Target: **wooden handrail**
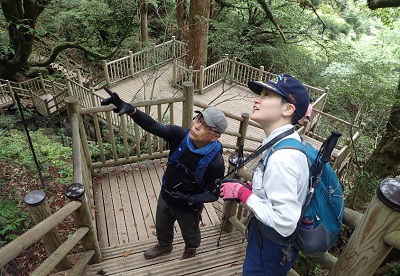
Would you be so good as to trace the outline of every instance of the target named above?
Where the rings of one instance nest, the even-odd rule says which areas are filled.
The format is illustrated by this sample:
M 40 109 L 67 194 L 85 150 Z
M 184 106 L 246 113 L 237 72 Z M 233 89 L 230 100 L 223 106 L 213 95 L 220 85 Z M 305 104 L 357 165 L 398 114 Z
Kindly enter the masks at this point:
M 72 250 L 74 246 L 78 244 L 81 239 L 89 232 L 89 227 L 82 227 L 77 229 L 73 234 L 69 236 L 67 240 L 55 251 L 42 263 L 34 271 L 30 276 L 35 276 L 48 275 L 64 257 L 66 257 L 71 250 Z
M 74 201 L 69 203 L 47 218 L 17 238 L 0 249 L 0 268 L 6 264 L 14 258 L 18 256 L 21 252 L 41 238 L 45 234 L 55 227 L 62 221 L 64 220 L 80 207 L 82 203 L 78 201 Z

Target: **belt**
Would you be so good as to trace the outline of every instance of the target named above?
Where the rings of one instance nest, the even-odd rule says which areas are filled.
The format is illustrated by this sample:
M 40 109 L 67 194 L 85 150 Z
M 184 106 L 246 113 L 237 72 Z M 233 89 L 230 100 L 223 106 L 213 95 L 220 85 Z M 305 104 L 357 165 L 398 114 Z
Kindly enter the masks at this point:
M 250 219 L 250 223 L 254 223 L 256 232 L 260 232 L 261 233 L 268 239 L 275 243 L 280 245 L 287 246 L 293 244 L 293 242 L 292 235 L 287 237 L 285 237 L 280 234 L 274 229 L 264 224 L 260 221 L 252 214 Z
M 248 223 L 255 223 L 255 233 L 257 237 L 260 247 L 262 246 L 262 242 L 259 233 L 262 233 L 266 238 L 275 243 L 286 247 L 282 249 L 283 256 L 281 260 L 278 264 L 283 265 L 289 261 L 291 261 L 292 255 L 292 246 L 294 246 L 294 234 L 290 235 L 292 236 L 285 237 L 280 234 L 272 228 L 264 224 L 255 217 L 252 212 L 249 217 Z

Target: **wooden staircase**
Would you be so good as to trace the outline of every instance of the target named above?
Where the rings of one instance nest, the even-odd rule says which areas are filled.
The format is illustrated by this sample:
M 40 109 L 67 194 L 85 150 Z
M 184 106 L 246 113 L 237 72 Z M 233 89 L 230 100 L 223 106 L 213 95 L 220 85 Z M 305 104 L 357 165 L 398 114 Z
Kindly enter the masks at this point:
M 247 242 L 243 238 L 240 232 L 236 231 L 229 233 L 222 233 L 219 246 L 217 248 L 217 242 L 220 231 L 219 225 L 202 228 L 202 241 L 195 257 L 184 260 L 180 259 L 184 249 L 184 243 L 182 238 L 179 233 L 175 237 L 173 250 L 156 258 L 149 260 L 144 258 L 143 252 L 157 242 L 155 238 L 144 241 L 140 241 L 119 246 L 106 248 L 102 249 L 102 254 L 103 262 L 87 266 L 81 275 L 89 276 L 90 275 L 150 275 L 199 275 L 242 275 L 242 265 L 245 254 Z M 67 275 L 67 271 L 62 271 L 52 275 Z

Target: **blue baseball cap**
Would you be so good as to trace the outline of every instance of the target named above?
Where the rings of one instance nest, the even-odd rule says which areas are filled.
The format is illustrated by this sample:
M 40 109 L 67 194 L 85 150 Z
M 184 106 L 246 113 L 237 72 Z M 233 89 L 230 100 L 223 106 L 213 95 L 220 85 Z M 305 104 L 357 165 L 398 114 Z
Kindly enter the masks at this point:
M 295 112 L 299 119 L 305 116 L 310 101 L 310 97 L 308 92 L 305 86 L 298 80 L 289 74 L 283 74 L 281 75 L 277 75 L 277 80 L 270 80 L 266 82 L 258 81 L 249 81 L 248 84 L 249 89 L 259 95 L 260 95 L 264 88 L 280 95 L 286 99 L 292 104 L 296 107 Z

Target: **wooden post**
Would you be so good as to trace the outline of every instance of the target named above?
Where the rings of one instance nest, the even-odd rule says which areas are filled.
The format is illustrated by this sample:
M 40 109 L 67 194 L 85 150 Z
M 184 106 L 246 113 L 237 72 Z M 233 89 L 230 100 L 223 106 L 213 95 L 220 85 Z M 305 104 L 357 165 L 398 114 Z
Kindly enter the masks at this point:
M 176 41 L 175 36 L 172 36 L 172 59 L 174 60 L 176 57 Z
M 233 83 L 234 79 L 235 70 L 236 62 L 237 58 L 235 56 L 232 61 L 231 68 L 230 83 Z
M 236 145 L 239 149 L 241 145 L 244 145 L 245 140 L 248 127 L 249 121 L 249 114 L 247 113 L 242 113 L 242 115 L 243 121 L 240 122 L 239 131 L 239 132 L 241 135 L 241 136 L 237 138 L 237 142 Z
M 384 179 L 380 184 L 374 197 L 370 203 L 361 220 L 348 242 L 329 275 L 331 276 L 352 275 L 373 275 L 376 270 L 391 250 L 392 247 L 384 242 L 385 237 L 389 234 L 400 228 L 400 178 Z
M 230 217 L 236 216 L 236 212 L 238 204 L 236 201 L 232 200 L 225 200 L 223 205 L 221 226 L 223 231 L 228 232 L 232 232 L 233 230 L 233 225 L 229 220 Z M 233 167 L 237 166 L 235 165 L 237 164 L 233 163 L 231 158 L 229 158 L 229 166 L 228 171 L 231 171 Z M 226 177 L 234 177 L 233 175 L 229 175 Z
M 46 95 L 47 93 L 45 86 L 43 77 L 41 73 L 39 73 L 39 76 L 41 87 L 45 93 Z
M 66 195 L 69 199 L 74 200 L 81 201 L 82 203 L 81 207 L 75 211 L 72 215 L 74 219 L 77 230 L 81 227 L 89 227 L 89 232 L 82 238 L 81 243 L 83 247 L 84 251 L 93 250 L 95 251 L 95 253 L 88 264 L 98 263 L 101 262 L 101 253 L 100 248 L 97 237 L 96 230 L 92 222 L 91 216 L 91 212 L 87 200 L 87 196 L 83 185 L 78 183 L 72 183 L 66 190 Z
M 9 91 L 11 99 L 12 98 L 14 105 L 18 103 L 17 102 L 15 98 L 15 95 L 14 95 L 12 87 L 9 80 L 6 81 L 8 91 Z
M 82 76 L 81 72 L 78 68 L 76 71 L 78 83 L 81 85 L 83 85 Z
M 95 92 L 94 87 L 90 86 L 89 89 L 91 97 L 92 104 L 92 108 L 93 107 L 99 106 L 98 105 L 96 101 Z
M 107 61 L 105 60 L 103 60 L 103 69 L 105 77 L 106 85 L 108 88 L 110 85 L 110 79 L 108 70 Z
M 78 100 L 75 96 L 70 96 L 65 98 L 66 105 L 69 118 L 71 125 L 73 125 L 73 121 L 76 120 L 79 127 L 79 131 L 74 127 L 72 127 L 73 150 L 74 160 L 74 181 L 77 182 L 82 183 L 83 179 L 84 165 L 90 171 L 92 171 L 92 166 L 91 157 L 86 134 L 83 125 L 81 116 L 79 113 L 79 107 Z M 84 182 L 86 186 L 86 194 L 88 194 L 88 198 L 91 206 L 94 211 L 94 202 L 93 195 L 91 187 L 92 183 L 88 183 Z M 80 145 L 82 145 L 83 152 L 82 154 Z M 87 162 L 82 162 L 84 160 Z
M 35 224 L 39 224 L 42 221 L 51 216 L 51 212 L 46 199 L 45 193 L 41 190 L 34 190 L 27 194 L 24 199 L 25 203 L 29 206 L 30 213 L 33 220 Z M 61 245 L 61 239 L 57 230 L 55 227 L 43 236 L 42 239 L 46 251 L 49 256 Z M 63 258 L 60 262 L 56 267 L 59 271 L 67 270 L 71 267 L 67 258 Z
M 129 53 L 129 57 L 130 71 L 131 76 L 133 79 L 135 72 L 134 67 L 134 63 L 133 52 L 131 51 L 127 52 Z
M 199 79 L 199 92 L 201 96 L 203 94 L 203 90 L 204 74 L 204 66 L 200 66 Z
M 224 60 L 223 78 L 224 83 L 225 82 L 228 76 L 228 71 L 229 59 L 228 54 L 225 54 L 224 57 L 225 57 Z
M 69 79 L 67 75 L 64 75 L 67 88 L 67 95 L 69 96 L 73 96 L 73 94 L 71 84 Z
M 259 81 L 263 81 L 263 78 L 264 66 L 260 66 L 259 73 L 257 80 Z
M 329 87 L 325 87 L 324 90 L 324 91 L 326 94 L 324 98 L 324 100 L 321 108 L 319 109 L 322 111 L 324 111 L 324 108 L 328 94 L 330 89 Z M 315 98 L 314 100 L 316 100 Z
M 173 78 L 172 83 L 173 87 L 176 87 L 177 83 L 177 59 L 174 59 L 173 62 L 173 76 L 172 76 Z
M 190 128 L 191 126 L 193 113 L 194 97 L 194 86 L 193 82 L 187 81 L 183 83 L 183 95 L 186 99 L 183 103 L 183 111 L 182 126 L 186 128 Z
M 189 66 L 189 73 L 188 80 L 185 81 L 194 82 L 193 77 L 193 66 Z

